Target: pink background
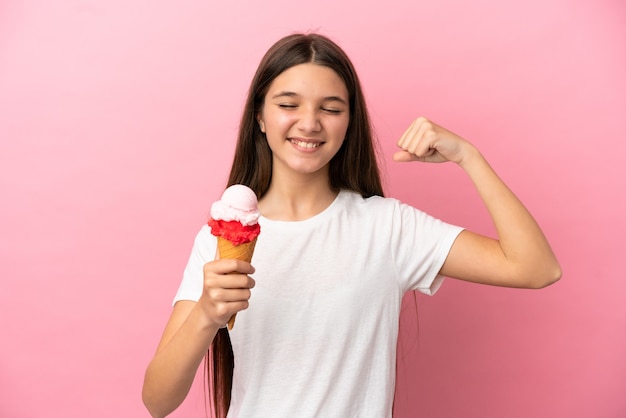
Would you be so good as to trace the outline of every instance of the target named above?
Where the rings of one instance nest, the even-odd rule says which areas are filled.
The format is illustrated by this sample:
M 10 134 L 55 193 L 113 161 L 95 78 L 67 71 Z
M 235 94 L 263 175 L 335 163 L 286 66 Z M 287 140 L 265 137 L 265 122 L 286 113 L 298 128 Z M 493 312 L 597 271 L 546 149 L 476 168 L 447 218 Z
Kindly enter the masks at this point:
M 346 49 L 360 73 L 383 152 L 387 192 L 444 219 L 489 234 L 493 232 L 482 205 L 458 167 L 393 163 L 394 142 L 413 118 L 423 114 L 473 141 L 537 217 L 551 241 L 565 271 L 561 282 L 540 292 L 494 288 L 449 280 L 436 297 L 418 296 L 419 337 L 412 305 L 407 305 L 400 348 L 396 417 L 626 417 L 626 314 L 623 242 L 625 234 L 626 74 L 626 8 L 621 0 L 436 1 L 346 2 L 243 1 L 68 1 L 6 0 L 0 3 L 0 341 L 0 417 L 148 417 L 140 399 L 143 373 L 159 339 L 193 239 L 226 181 L 238 120 L 250 78 L 263 52 L 278 38 L 294 31 L 317 30 L 330 36 Z M 204 416 L 202 387 L 196 384 L 184 405 L 172 417 Z

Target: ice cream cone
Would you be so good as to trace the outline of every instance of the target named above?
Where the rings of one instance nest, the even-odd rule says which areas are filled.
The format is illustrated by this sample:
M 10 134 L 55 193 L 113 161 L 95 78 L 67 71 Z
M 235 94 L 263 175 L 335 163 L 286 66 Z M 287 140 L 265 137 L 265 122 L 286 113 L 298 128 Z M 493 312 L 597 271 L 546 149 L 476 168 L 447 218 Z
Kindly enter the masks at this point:
M 227 239 L 222 237 L 217 237 L 218 241 L 218 245 L 219 255 L 221 259 L 234 259 L 243 260 L 249 262 L 251 261 L 257 239 L 255 238 L 250 242 L 238 245 L 235 245 Z
M 207 222 L 211 230 L 211 234 L 218 238 L 218 251 L 220 259 L 237 259 L 251 262 L 257 238 L 260 232 L 258 202 L 255 192 L 247 186 L 235 183 L 227 188 L 220 199 L 211 205 L 211 216 Z M 236 314 L 228 320 L 228 330 L 233 328 Z
M 227 239 L 221 237 L 217 237 L 218 241 L 218 250 L 220 259 L 236 259 L 250 262 L 253 254 L 257 238 L 255 238 L 250 242 L 238 245 L 235 245 Z M 236 313 L 228 320 L 228 329 L 232 330 L 235 321 Z

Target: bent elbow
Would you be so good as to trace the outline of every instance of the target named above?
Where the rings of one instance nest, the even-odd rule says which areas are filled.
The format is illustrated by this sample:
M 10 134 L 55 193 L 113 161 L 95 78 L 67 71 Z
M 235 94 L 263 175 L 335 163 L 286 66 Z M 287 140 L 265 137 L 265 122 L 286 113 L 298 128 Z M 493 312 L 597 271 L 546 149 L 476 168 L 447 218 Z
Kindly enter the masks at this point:
M 541 289 L 549 286 L 559 281 L 562 276 L 562 270 L 559 264 L 557 263 L 549 269 L 547 269 L 540 274 L 536 275 L 528 287 L 532 289 Z
M 160 417 L 159 416 L 153 409 L 153 405 L 149 397 L 144 392 L 142 395 L 142 399 L 143 403 L 151 417 L 156 418 Z
M 157 409 L 159 409 L 153 393 L 146 386 L 145 382 L 142 391 L 142 400 L 144 405 L 152 418 L 164 418 L 168 413 L 163 413 Z

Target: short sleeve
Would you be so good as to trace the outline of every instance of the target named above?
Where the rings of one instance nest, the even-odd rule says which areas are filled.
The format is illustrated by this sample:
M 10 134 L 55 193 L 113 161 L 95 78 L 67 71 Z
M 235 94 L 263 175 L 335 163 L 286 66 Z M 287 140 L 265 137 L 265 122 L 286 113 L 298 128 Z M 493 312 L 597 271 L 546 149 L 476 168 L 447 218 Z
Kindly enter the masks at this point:
M 432 295 L 440 288 L 444 278 L 439 273 L 455 240 L 463 228 L 442 221 L 406 204 L 400 203 L 396 210 L 399 215 L 395 217 L 393 239 L 395 262 L 401 286 L 404 291 L 411 290 L 416 290 L 428 295 Z
M 200 230 L 196 236 L 188 262 L 184 270 L 182 280 L 173 302 L 175 304 L 177 301 L 184 300 L 198 301 L 202 293 L 204 280 L 203 271 L 204 264 L 210 261 L 214 260 L 216 251 L 216 238 L 210 232 L 209 227 L 205 225 Z

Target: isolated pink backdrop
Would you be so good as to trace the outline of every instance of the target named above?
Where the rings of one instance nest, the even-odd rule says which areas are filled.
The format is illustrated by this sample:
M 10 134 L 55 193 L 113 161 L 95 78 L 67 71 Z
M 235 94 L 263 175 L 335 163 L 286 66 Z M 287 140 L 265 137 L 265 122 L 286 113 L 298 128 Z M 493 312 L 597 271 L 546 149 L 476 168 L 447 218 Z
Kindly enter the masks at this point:
M 399 376 L 396 417 L 525 417 L 577 418 L 626 416 L 626 320 L 623 242 L 625 233 L 626 75 L 626 8 L 620 0 L 437 1 L 343 2 L 243 1 L 69 1 L 5 0 L 0 8 L 0 416 L 10 418 L 53 417 L 148 417 L 140 399 L 143 373 L 159 339 L 194 236 L 225 183 L 239 117 L 249 80 L 263 52 L 278 38 L 294 31 L 317 31 L 329 35 L 346 49 L 359 71 L 381 143 L 387 192 L 442 218 L 485 233 L 493 233 L 485 212 L 463 172 L 453 165 L 427 166 L 391 162 L 395 140 L 415 117 L 424 114 L 476 143 L 501 175 L 531 209 L 549 237 L 565 271 L 560 283 L 540 291 L 500 289 L 449 280 L 436 297 L 417 296 L 418 310 L 407 304 L 399 350 Z M 174 417 L 205 416 L 203 388 L 198 384 Z

